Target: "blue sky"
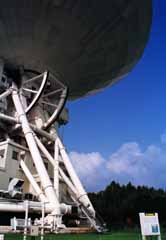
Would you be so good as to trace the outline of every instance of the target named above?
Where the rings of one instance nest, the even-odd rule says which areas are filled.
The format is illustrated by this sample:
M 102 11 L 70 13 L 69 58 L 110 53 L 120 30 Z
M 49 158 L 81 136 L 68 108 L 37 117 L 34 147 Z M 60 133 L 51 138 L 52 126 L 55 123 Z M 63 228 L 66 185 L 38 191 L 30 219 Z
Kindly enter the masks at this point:
M 65 143 L 78 173 L 87 189 L 93 191 L 101 189 L 113 179 L 123 183 L 131 181 L 135 184 L 143 184 L 166 188 L 166 138 L 164 134 L 166 133 L 166 65 L 165 61 L 166 47 L 166 13 L 165 15 L 166 3 L 164 0 L 154 0 L 154 11 L 153 24 L 149 41 L 142 58 L 130 74 L 112 87 L 105 90 L 93 96 L 84 98 L 83 99 L 68 103 L 70 114 L 70 123 L 65 127 L 63 135 Z M 154 181 L 159 176 L 158 180 Z

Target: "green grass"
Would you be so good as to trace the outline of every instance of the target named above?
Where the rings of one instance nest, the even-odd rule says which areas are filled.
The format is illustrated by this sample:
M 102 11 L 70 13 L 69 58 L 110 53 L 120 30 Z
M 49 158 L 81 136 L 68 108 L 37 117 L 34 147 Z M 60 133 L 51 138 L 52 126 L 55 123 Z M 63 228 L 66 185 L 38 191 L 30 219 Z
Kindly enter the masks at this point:
M 82 240 L 142 240 L 142 239 L 139 233 L 122 233 L 118 232 L 120 233 L 105 234 L 101 235 L 95 234 L 86 234 L 78 235 L 80 234 L 62 235 L 48 235 L 44 237 L 44 240 Z M 5 240 L 23 240 L 23 236 L 20 234 L 9 234 L 5 236 Z M 40 237 L 33 237 L 29 236 L 28 235 L 27 240 L 40 240 Z M 163 234 L 162 236 L 162 240 L 166 240 L 166 234 Z M 157 238 L 149 238 L 149 240 L 153 239 L 154 240 Z

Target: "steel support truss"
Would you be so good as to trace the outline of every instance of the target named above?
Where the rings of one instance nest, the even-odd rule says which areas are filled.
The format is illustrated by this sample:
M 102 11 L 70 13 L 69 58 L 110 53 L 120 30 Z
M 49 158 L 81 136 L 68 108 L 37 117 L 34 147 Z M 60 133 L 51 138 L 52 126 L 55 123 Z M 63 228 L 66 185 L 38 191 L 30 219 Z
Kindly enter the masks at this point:
M 41 203 L 41 207 L 44 203 L 46 216 L 41 222 L 41 225 L 51 226 L 51 231 L 59 232 L 59 229 L 66 227 L 62 224 L 62 216 L 65 214 L 70 214 L 72 211 L 72 206 L 59 201 L 60 184 L 59 183 L 60 179 L 64 181 L 68 189 L 68 191 L 73 202 L 78 208 L 81 214 L 89 220 L 90 226 L 98 231 L 102 230 L 96 223 L 95 211 L 80 180 L 75 171 L 70 160 L 66 150 L 57 132 L 54 127 L 54 124 L 63 108 L 67 98 L 67 88 L 60 82 L 56 78 L 58 88 L 51 92 L 45 91 L 49 78 L 49 74 L 46 70 L 44 73 L 34 77 L 23 82 L 21 89 L 13 82 L 10 88 L 0 95 L 0 99 L 11 97 L 16 112 L 16 116 L 11 116 L 1 113 L 0 114 L 0 119 L 5 122 L 11 124 L 14 131 L 21 129 L 26 141 L 26 143 L 31 154 L 32 159 L 41 182 L 41 186 L 39 186 L 28 167 L 20 155 L 20 165 L 25 175 L 31 184 Z M 29 112 L 39 104 L 39 102 L 55 108 L 51 115 L 47 119 L 40 128 L 34 124 L 29 122 L 28 117 Z M 52 182 L 45 166 L 42 155 L 49 161 L 52 166 L 54 174 L 54 180 Z M 22 211 L 26 210 L 24 206 L 26 204 L 20 204 L 16 206 L 12 203 L 7 205 L 8 210 L 15 211 Z M 51 141 L 54 146 L 54 154 L 51 154 L 42 141 L 43 136 L 47 141 Z M 42 79 L 41 84 L 38 90 L 32 89 L 31 84 L 40 79 Z M 53 104 L 48 100 L 56 94 L 59 94 L 59 100 L 57 104 Z M 33 97 L 28 106 L 25 92 L 32 94 Z M 32 209 L 38 211 L 38 207 L 30 203 Z M 0 206 L 0 211 L 5 210 L 6 206 Z M 63 163 L 63 168 L 61 167 Z

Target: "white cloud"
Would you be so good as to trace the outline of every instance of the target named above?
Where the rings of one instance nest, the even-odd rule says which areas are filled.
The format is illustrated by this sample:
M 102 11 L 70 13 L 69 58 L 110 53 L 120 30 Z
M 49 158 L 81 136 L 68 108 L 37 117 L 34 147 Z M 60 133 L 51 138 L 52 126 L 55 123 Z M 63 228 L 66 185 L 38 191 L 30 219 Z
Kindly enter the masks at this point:
M 87 189 L 91 191 L 101 189 L 113 180 L 117 181 L 121 183 L 126 183 L 130 181 L 136 185 L 147 185 L 157 187 L 166 187 L 166 150 L 162 143 L 159 147 L 154 145 L 150 145 L 143 151 L 138 143 L 134 142 L 130 142 L 121 145 L 119 149 L 113 153 L 106 159 L 98 152 L 86 153 L 71 152 L 70 157 L 75 168 L 77 172 Z
M 73 165 L 77 173 L 80 177 L 83 182 L 83 183 L 88 190 L 98 189 L 101 184 L 102 181 L 104 181 L 104 177 L 102 173 L 102 172 L 105 168 L 105 160 L 101 155 L 100 153 L 96 152 L 88 153 L 84 153 L 70 152 L 70 154 L 69 154 Z
M 159 147 L 152 145 L 148 146 L 146 150 L 142 151 L 138 143 L 126 143 L 128 144 L 124 144 L 116 151 L 117 152 L 112 154 L 107 162 L 106 166 L 108 170 L 112 173 L 116 180 L 120 180 L 118 181 L 123 182 L 132 181 L 135 185 L 141 184 L 158 186 L 159 184 L 158 183 L 161 177 L 156 175 L 160 175 L 160 166 L 164 164 L 162 162 L 164 153 L 162 151 Z M 166 162 L 165 164 L 165 173 L 166 171 Z
M 106 165 L 106 166 L 109 170 L 111 172 L 115 174 L 119 174 L 124 173 L 129 174 L 136 173 L 138 170 L 139 165 L 141 165 L 141 162 L 143 158 L 143 154 L 142 154 L 138 144 L 136 143 L 125 143 L 127 144 L 123 144 L 116 152 L 111 155 Z
M 164 133 L 165 134 L 161 134 L 160 139 L 161 137 L 161 142 L 162 144 L 166 144 L 166 134 Z
M 85 154 L 85 153 L 70 152 L 70 157 L 72 160 L 72 162 L 76 168 L 77 173 L 81 175 L 82 176 L 86 176 L 92 174 L 93 174 L 94 170 L 101 166 L 104 162 L 104 160 L 100 154 L 101 153 L 95 152 Z

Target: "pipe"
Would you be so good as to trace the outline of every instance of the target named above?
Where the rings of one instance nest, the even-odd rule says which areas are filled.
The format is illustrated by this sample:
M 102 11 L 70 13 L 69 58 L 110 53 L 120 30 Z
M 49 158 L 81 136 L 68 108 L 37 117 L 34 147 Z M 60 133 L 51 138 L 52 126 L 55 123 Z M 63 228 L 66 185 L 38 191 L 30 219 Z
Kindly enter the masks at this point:
M 41 231 L 41 237 L 43 240 L 44 232 L 44 224 L 45 210 L 45 205 L 43 202 L 42 207 L 42 218 Z
M 9 89 L 5 91 L 5 92 L 0 95 L 0 100 L 2 100 L 2 99 L 7 97 L 8 96 L 12 93 L 12 89 L 10 87 Z
M 53 142 L 57 139 L 52 135 L 45 131 L 32 124 L 30 124 L 30 127 L 37 133 L 43 137 L 47 138 L 48 139 Z
M 77 191 L 74 186 L 68 178 L 63 171 L 59 166 L 59 163 L 58 159 L 59 153 L 58 143 L 59 142 L 55 141 L 55 156 L 53 160 L 53 158 L 42 143 L 41 142 L 35 134 L 35 139 L 40 149 L 43 153 L 45 156 L 50 162 L 54 168 L 54 187 L 55 191 L 57 189 L 58 192 L 57 197 L 59 194 L 59 172 L 60 174 L 66 183 L 72 191 L 76 196 L 78 198 L 80 197 L 78 192 Z M 56 163 L 56 158 L 58 162 L 58 163 Z M 57 166 L 55 165 L 57 164 Z
M 30 123 L 29 125 L 33 130 L 34 132 L 47 139 L 53 142 L 55 142 L 56 138 L 51 134 L 47 132 L 46 131 L 41 129 L 34 125 Z M 13 131 L 19 130 L 21 127 L 20 122 L 14 118 L 10 117 L 12 118 L 11 121 L 12 122 L 13 120 L 13 123 L 19 123 L 18 125 L 13 128 Z M 1 119 L 1 115 L 4 115 L 4 117 L 7 115 L 2 114 L 0 112 L 0 117 Z M 6 120 L 8 120 L 7 118 Z M 4 119 L 5 121 L 5 118 Z
M 71 214 L 72 212 L 72 206 L 70 205 L 64 204 L 66 203 L 61 203 L 60 207 L 61 209 L 61 214 L 66 215 L 67 214 Z
M 54 168 L 54 190 L 55 188 L 57 198 L 59 199 L 59 172 L 66 183 L 75 195 L 78 200 L 81 197 L 71 182 L 68 178 L 64 173 L 63 171 L 59 166 L 59 159 L 58 161 L 59 155 L 59 150 L 58 141 L 55 141 L 55 152 L 54 159 L 42 143 L 38 138 L 35 134 L 35 139 L 40 149 L 43 153 L 45 156 L 50 162 Z M 68 205 L 64 204 L 65 207 L 68 208 Z M 69 210 L 64 210 L 67 211 Z
M 0 212 L 25 212 L 26 210 L 26 206 L 25 202 L 27 201 L 25 201 L 20 203 L 4 202 L 0 202 Z M 29 212 L 41 212 L 43 203 L 28 201 L 29 203 Z M 70 214 L 72 211 L 72 207 L 71 205 L 67 205 L 62 203 L 63 204 L 60 204 L 61 213 L 64 214 Z M 53 212 L 54 211 L 54 207 L 48 203 L 46 203 L 45 206 L 45 213 L 47 213 L 48 214 Z
M 26 239 L 27 232 L 28 228 L 27 230 L 28 224 L 28 218 L 29 206 L 29 202 L 27 201 L 25 201 L 25 220 L 24 233 L 24 239 Z
M 17 88 L 15 84 L 14 85 L 13 83 L 14 87 L 12 94 L 13 101 L 22 127 L 25 137 L 35 165 L 41 181 L 44 191 L 47 197 L 49 202 L 55 207 L 55 211 L 58 216 L 60 213 L 60 208 L 58 200 L 57 200 L 55 192 L 52 184 L 48 174 L 45 167 L 38 148 L 35 141 L 33 134 L 33 132 L 30 127 L 25 113 L 19 97 Z
M 74 169 L 66 152 L 65 148 L 62 143 L 59 137 L 57 137 L 58 145 L 59 145 L 60 153 L 63 159 L 63 161 L 70 177 L 77 190 L 78 191 L 80 196 L 79 198 L 79 202 L 81 202 L 87 209 L 92 216 L 95 217 L 95 211 L 88 197 L 86 192 L 83 187 Z
M 86 209 L 87 207 L 87 209 L 92 216 L 95 217 L 95 211 L 88 197 L 86 192 L 83 187 L 71 163 L 63 145 L 59 137 L 57 135 L 56 141 L 55 139 L 57 146 L 57 150 L 59 147 L 59 150 L 63 159 L 65 166 L 71 179 L 75 186 L 71 185 L 72 183 L 68 181 L 68 179 L 60 168 L 58 169 L 65 179 L 66 184 L 71 187 L 72 192 L 74 192 L 76 196 L 78 201 L 83 204 Z M 44 151 L 44 145 L 40 142 L 39 138 L 38 140 L 40 143 L 40 147 L 42 146 L 41 150 L 54 167 L 55 167 L 55 162 L 54 160 L 47 150 L 46 148 Z M 50 136 L 54 139 L 56 138 L 54 136 Z M 77 189 L 77 194 L 76 192 Z M 36 138 L 37 140 L 37 137 Z
M 25 212 L 26 209 L 25 202 L 18 203 L 6 202 L 1 203 L 0 201 L 0 212 Z M 29 211 L 32 212 L 41 212 L 41 207 L 42 207 L 40 203 L 33 202 L 29 201 Z M 53 206 L 50 206 L 50 204 L 46 204 L 46 213 L 50 213 L 54 210 Z
M 45 147 L 38 138 L 39 137 L 35 136 L 35 139 L 40 149 L 43 153 L 45 156 L 50 162 L 54 168 L 54 188 L 56 191 L 57 199 L 59 196 L 59 172 L 66 183 L 71 189 L 75 194 L 78 199 L 80 197 L 78 192 L 76 192 L 76 190 L 74 186 L 68 178 L 63 171 L 59 166 L 59 162 L 58 160 L 59 154 L 59 150 L 58 141 L 55 141 L 55 151 L 54 160 L 53 158 L 50 154 Z
M 59 198 L 59 161 L 58 159 L 59 155 L 59 151 L 58 146 L 55 140 L 55 156 L 53 160 L 53 158 L 49 152 L 48 151 L 43 144 L 35 134 L 35 139 L 38 146 L 43 153 L 50 162 L 52 165 L 54 169 L 54 187 L 56 194 L 58 200 Z
M 54 188 L 56 192 L 57 197 L 59 200 L 59 149 L 58 144 L 56 139 L 54 146 Z
M 44 95 L 43 98 L 49 97 L 53 95 L 62 91 L 64 89 L 61 88 L 56 90 L 55 90 L 51 92 Z
M 66 87 L 62 92 L 60 98 L 60 100 L 56 109 L 54 112 L 44 125 L 43 128 L 43 129 L 47 129 L 56 121 L 64 107 L 65 104 L 67 100 L 68 94 L 68 88 Z
M 2 113 L 0 113 L 0 119 L 1 119 L 8 122 L 12 124 L 16 124 L 20 122 L 15 118 L 7 115 L 6 115 Z
M 39 186 L 36 182 L 34 178 L 28 168 L 23 160 L 21 160 L 20 163 L 20 165 L 27 178 L 31 184 L 34 190 L 37 194 L 38 195 L 41 202 L 48 202 L 48 201 L 42 191 Z
M 53 167 L 54 165 L 54 160 L 51 155 L 48 151 L 43 144 L 36 135 L 34 137 L 38 146 L 43 153 L 51 163 L 52 165 Z
M 37 80 L 44 75 L 42 74 L 44 73 L 39 73 L 41 74 L 37 73 L 37 76 L 36 76 L 32 78 L 27 80 L 26 83 L 27 84 L 28 82 L 28 84 Z M 26 70 L 25 71 L 26 73 Z
M 9 204 L 5 203 L 0 203 L 0 212 L 7 212 L 5 211 L 12 212 L 24 212 L 25 210 L 25 206 L 22 204 L 23 205 L 19 204 L 7 203 Z
M 70 180 L 65 174 L 64 172 L 60 167 L 59 172 L 62 178 L 65 182 L 66 184 L 72 192 L 73 194 L 74 192 L 74 194 L 77 200 L 78 198 L 79 200 L 79 194 L 74 186 Z

